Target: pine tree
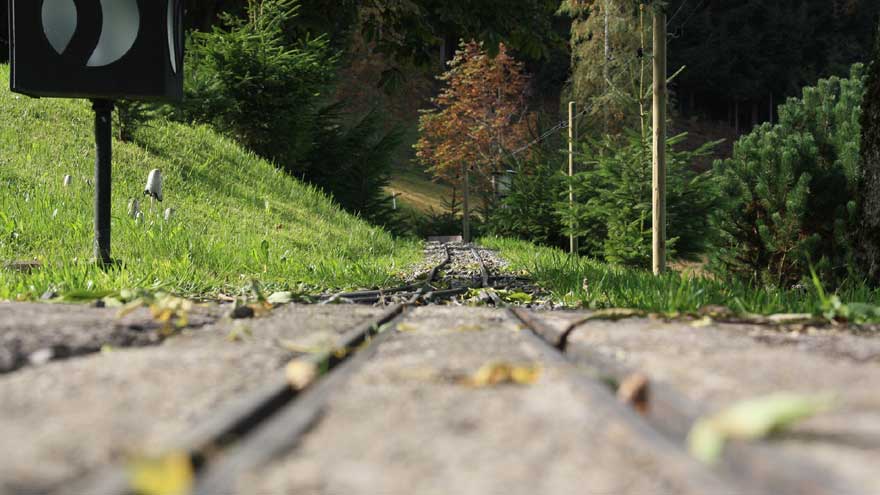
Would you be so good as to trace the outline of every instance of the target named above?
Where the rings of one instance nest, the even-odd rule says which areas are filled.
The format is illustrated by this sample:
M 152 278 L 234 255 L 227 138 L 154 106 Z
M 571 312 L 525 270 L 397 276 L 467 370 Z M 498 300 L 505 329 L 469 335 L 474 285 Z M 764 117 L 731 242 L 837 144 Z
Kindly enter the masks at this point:
M 720 235 L 713 262 L 722 273 L 762 284 L 783 287 L 798 283 L 810 274 L 811 265 L 829 283 L 839 282 L 849 274 L 853 251 L 848 233 L 854 228 L 859 164 L 860 105 L 864 89 L 864 67 L 856 64 L 847 80 L 834 77 L 820 81 L 817 86 L 805 88 L 802 99 L 791 99 L 779 108 L 780 120 L 778 125 L 764 124 L 736 142 L 732 158 L 715 164 L 725 206 L 717 211 L 714 219 Z
M 880 191 L 880 140 L 880 32 L 879 30 L 874 59 L 867 84 L 867 91 L 863 102 L 861 161 L 862 172 L 859 182 L 859 191 L 860 205 L 859 212 L 860 226 L 857 243 L 858 257 L 863 271 L 873 283 L 880 284 Z

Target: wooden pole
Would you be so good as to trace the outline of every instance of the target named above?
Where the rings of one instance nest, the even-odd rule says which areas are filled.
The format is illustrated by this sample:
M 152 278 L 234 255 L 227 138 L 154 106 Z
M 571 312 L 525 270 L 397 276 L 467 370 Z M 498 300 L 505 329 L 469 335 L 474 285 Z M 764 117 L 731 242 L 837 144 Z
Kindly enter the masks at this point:
M 574 175 L 575 163 L 574 157 L 575 143 L 577 139 L 576 115 L 576 102 L 572 101 L 569 104 L 569 118 L 568 135 L 569 153 L 568 174 L 571 179 Z M 579 253 L 579 241 L 577 236 L 573 230 L 570 235 L 570 253 L 573 255 Z M 574 193 L 573 184 L 569 185 L 569 199 L 570 207 L 573 211 L 574 205 Z M 572 230 L 576 227 L 574 218 L 572 218 L 571 226 Z
M 464 184 L 463 191 L 463 239 L 465 243 L 469 243 L 471 239 L 470 236 L 470 224 L 469 193 L 469 167 L 464 164 L 463 169 Z
M 654 50 L 653 71 L 653 200 L 653 271 L 655 275 L 663 274 L 666 268 L 666 126 L 667 81 L 666 44 L 667 33 L 666 26 L 666 15 L 661 7 L 657 7 L 654 14 L 653 39 Z

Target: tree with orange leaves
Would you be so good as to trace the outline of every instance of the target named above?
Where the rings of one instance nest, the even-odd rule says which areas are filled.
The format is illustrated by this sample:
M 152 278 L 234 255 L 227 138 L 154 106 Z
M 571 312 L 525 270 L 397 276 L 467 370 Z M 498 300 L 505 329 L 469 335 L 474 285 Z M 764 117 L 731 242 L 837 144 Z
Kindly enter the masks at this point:
M 529 115 L 527 103 L 528 76 L 524 72 L 522 63 L 515 60 L 502 43 L 494 59 L 487 53 L 482 43 L 471 41 L 462 44 L 447 72 L 438 78 L 446 84 L 438 97 L 431 99 L 436 108 L 422 111 L 419 128 L 421 137 L 415 146 L 419 160 L 434 176 L 458 186 L 462 184 L 464 167 L 468 167 L 475 191 L 481 194 L 486 204 L 492 197 L 492 174 L 503 170 L 513 151 L 523 146 L 529 137 Z

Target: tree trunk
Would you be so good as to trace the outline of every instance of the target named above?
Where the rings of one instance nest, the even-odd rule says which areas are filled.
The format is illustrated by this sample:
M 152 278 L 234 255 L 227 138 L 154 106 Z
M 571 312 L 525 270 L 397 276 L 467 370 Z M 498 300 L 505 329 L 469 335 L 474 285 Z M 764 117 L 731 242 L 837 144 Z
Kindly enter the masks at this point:
M 738 138 L 740 135 L 740 111 L 739 102 L 737 99 L 734 104 L 734 120 L 735 134 Z
M 880 34 L 878 34 L 878 42 L 867 85 L 867 89 L 863 105 L 862 126 L 861 175 L 859 183 L 859 230 L 856 248 L 857 256 L 863 271 L 875 285 L 880 285 Z
M 752 118 L 751 127 L 754 129 L 759 123 L 759 108 L 758 103 L 756 100 L 752 105 Z

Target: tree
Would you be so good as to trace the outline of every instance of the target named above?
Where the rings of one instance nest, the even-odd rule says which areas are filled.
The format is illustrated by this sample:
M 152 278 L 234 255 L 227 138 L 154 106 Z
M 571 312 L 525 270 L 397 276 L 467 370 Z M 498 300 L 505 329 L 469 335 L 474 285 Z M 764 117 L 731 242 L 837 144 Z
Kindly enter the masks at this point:
M 588 134 L 611 133 L 616 134 L 627 128 L 637 128 L 649 111 L 649 93 L 651 78 L 651 65 L 646 44 L 651 42 L 651 11 L 636 0 L 564 0 L 558 12 L 572 17 L 571 40 L 571 76 L 569 82 L 570 96 L 588 111 L 585 126 Z
M 368 0 L 362 3 L 361 16 L 364 30 L 380 51 L 423 64 L 436 60 L 437 46 L 452 45 L 460 38 L 477 40 L 484 42 L 493 56 L 501 43 L 532 59 L 546 59 L 561 43 L 553 24 L 553 16 L 558 0 L 518 0 L 514 8 L 508 0 L 473 0 L 466 2 L 452 2 L 445 0 Z
M 614 263 L 634 266 L 649 267 L 651 262 L 652 226 L 651 182 L 652 166 L 651 137 L 643 138 L 636 130 L 625 130 L 622 136 L 605 136 L 585 143 L 579 156 L 581 170 L 572 180 L 576 196 L 584 199 L 572 207 L 566 202 L 557 202 L 557 211 L 563 225 L 576 225 L 575 234 L 582 239 L 581 248 L 582 253 Z M 694 161 L 708 154 L 719 142 L 709 142 L 694 151 L 677 151 L 676 147 L 687 137 L 684 133 L 667 139 L 667 202 L 669 239 L 666 250 L 681 258 L 692 259 L 705 252 L 708 229 L 707 219 L 710 211 L 718 205 L 709 174 L 692 171 Z
M 772 109 L 786 97 L 797 95 L 804 86 L 813 85 L 821 78 L 834 75 L 845 77 L 854 63 L 869 61 L 873 32 L 880 9 L 880 3 L 873 0 L 810 0 L 788 1 L 744 0 L 713 0 L 709 2 L 695 2 L 691 0 L 671 0 L 669 6 L 670 18 L 670 67 L 688 66 L 673 85 L 681 107 L 688 114 L 699 113 L 748 130 L 752 124 L 770 120 Z
M 294 0 L 266 0 L 259 4 L 251 0 L 247 18 L 224 16 L 225 28 L 216 27 L 209 33 L 196 33 L 189 53 L 191 62 L 188 67 L 184 112 L 190 119 L 209 123 L 229 134 L 251 150 L 290 169 L 303 160 L 312 148 L 317 130 L 314 124 L 319 100 L 314 96 L 330 88 L 334 78 L 335 60 L 329 49 L 326 39 L 322 37 L 301 40 L 298 46 L 290 46 L 284 35 L 284 27 L 297 17 L 298 3 Z
M 861 161 L 862 173 L 859 179 L 859 229 L 857 241 L 858 258 L 863 271 L 874 284 L 880 284 L 880 192 L 880 131 L 880 31 L 878 31 L 874 59 L 866 85 L 867 89 L 862 107 L 862 132 Z
M 186 98 L 176 117 L 186 120 L 208 123 L 296 177 L 321 187 L 344 208 L 379 224 L 390 224 L 391 210 L 382 188 L 388 183 L 392 156 L 400 140 L 397 131 L 384 132 L 377 114 L 353 115 L 343 111 L 345 104 L 331 100 L 336 79 L 337 58 L 326 37 L 295 32 L 300 3 L 296 0 L 249 0 L 245 16 L 222 15 L 223 26 L 215 26 L 210 33 L 194 33 L 187 74 Z
M 849 233 L 855 230 L 855 221 L 859 160 L 861 103 L 864 92 L 864 67 L 857 63 L 848 79 L 832 77 L 804 90 L 802 99 L 791 99 L 779 108 L 779 124 L 764 124 L 736 142 L 732 159 L 716 163 L 715 172 L 718 177 L 724 203 L 715 213 L 715 225 L 720 234 L 713 262 L 721 272 L 749 281 L 780 287 L 787 287 L 809 277 L 811 268 L 815 268 L 827 283 L 838 283 L 850 274 L 853 251 Z
M 459 186 L 462 182 L 461 171 L 468 166 L 472 172 L 476 189 L 487 202 L 492 194 L 491 178 L 493 173 L 502 171 L 512 152 L 523 145 L 528 137 L 529 114 L 526 101 L 528 80 L 521 63 L 512 58 L 503 44 L 499 45 L 497 57 L 492 58 L 480 42 L 473 41 L 462 44 L 447 72 L 439 77 L 447 85 L 433 101 L 435 108 L 423 111 L 419 125 L 421 136 L 416 145 L 417 157 L 436 177 Z

